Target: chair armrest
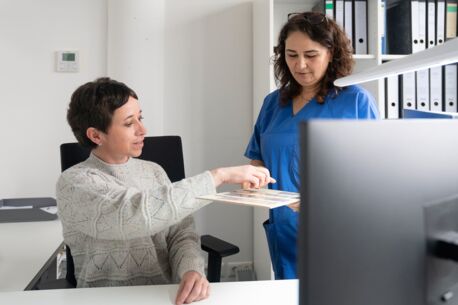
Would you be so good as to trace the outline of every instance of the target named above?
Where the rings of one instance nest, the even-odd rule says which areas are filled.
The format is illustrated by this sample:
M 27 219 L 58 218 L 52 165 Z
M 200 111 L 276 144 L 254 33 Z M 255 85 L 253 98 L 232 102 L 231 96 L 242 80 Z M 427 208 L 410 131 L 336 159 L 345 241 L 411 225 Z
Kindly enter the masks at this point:
M 220 282 L 221 274 L 221 270 L 222 258 L 239 252 L 239 248 L 232 244 L 222 240 L 210 235 L 202 235 L 201 238 L 201 246 L 202 250 L 208 252 L 208 263 L 207 278 L 209 282 Z
M 238 246 L 237 248 L 237 246 L 225 241 L 210 235 L 202 235 L 201 238 L 201 249 L 211 254 L 217 255 L 221 257 L 224 257 L 238 253 L 240 251 Z

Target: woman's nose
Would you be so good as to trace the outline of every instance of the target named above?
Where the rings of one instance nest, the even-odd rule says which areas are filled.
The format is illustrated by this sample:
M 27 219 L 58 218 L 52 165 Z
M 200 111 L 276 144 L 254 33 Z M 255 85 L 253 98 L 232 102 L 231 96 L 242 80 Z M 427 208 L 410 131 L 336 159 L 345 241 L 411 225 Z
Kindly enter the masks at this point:
M 306 58 L 302 57 L 300 57 L 298 61 L 298 65 L 300 69 L 301 68 L 302 69 L 307 67 L 307 62 Z
M 145 135 L 147 130 L 146 129 L 143 123 L 143 122 L 140 121 L 137 128 L 137 133 L 141 135 Z

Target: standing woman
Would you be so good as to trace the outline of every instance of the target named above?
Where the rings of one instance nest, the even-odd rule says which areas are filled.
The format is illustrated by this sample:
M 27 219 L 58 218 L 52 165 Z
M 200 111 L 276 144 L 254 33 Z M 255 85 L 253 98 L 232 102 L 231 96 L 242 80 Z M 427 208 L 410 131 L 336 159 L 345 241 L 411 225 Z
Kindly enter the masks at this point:
M 279 88 L 266 96 L 245 154 L 251 161 L 251 165 L 267 167 L 278 182 L 270 188 L 288 191 L 298 192 L 300 187 L 299 170 L 299 137 L 298 124 L 302 121 L 313 119 L 377 119 L 378 114 L 374 99 L 369 92 L 358 86 L 338 87 L 333 85 L 334 80 L 350 74 L 354 65 L 351 42 L 340 27 L 332 20 L 317 12 L 306 12 L 304 13 L 290 14 L 287 22 L 280 31 L 278 43 L 274 51 L 274 71 Z M 281 207 L 270 210 L 269 218 L 264 224 L 268 241 L 271 258 L 276 279 L 284 279 L 297 278 L 296 265 L 298 214 L 298 205 L 294 207 Z

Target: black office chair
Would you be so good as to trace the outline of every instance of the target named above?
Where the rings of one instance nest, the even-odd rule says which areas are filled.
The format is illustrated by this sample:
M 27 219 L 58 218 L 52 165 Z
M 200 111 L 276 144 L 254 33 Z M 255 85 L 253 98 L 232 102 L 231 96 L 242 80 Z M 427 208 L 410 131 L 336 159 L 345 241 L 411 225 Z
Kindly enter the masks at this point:
M 157 137 L 145 137 L 143 150 L 139 158 L 145 160 L 152 161 L 160 165 L 165 171 L 172 182 L 178 181 L 185 178 L 182 145 L 180 136 L 159 136 Z M 211 282 L 219 282 L 221 275 L 221 268 L 222 258 L 239 252 L 239 247 L 210 235 L 203 235 L 201 238 L 201 248 L 208 253 L 207 279 Z M 61 168 L 62 171 L 87 159 L 90 153 L 90 149 L 81 146 L 76 143 L 65 143 L 60 146 Z M 65 280 L 58 280 L 41 283 L 36 287 L 39 289 L 61 289 L 65 288 L 76 287 L 76 280 L 74 274 L 74 265 L 70 247 L 66 246 L 67 265 L 67 274 Z

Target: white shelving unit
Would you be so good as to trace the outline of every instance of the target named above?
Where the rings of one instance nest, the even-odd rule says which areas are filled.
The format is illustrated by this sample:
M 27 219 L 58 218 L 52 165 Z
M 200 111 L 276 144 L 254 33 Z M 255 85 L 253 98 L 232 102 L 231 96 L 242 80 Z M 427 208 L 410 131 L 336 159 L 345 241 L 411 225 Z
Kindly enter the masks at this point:
M 255 0 L 253 4 L 253 81 L 254 85 L 253 98 L 253 125 L 257 118 L 264 98 L 268 93 L 276 89 L 271 61 L 273 54 L 273 48 L 277 43 L 278 33 L 282 26 L 287 20 L 287 13 L 309 11 L 318 5 L 323 4 L 325 0 Z M 355 73 L 380 64 L 385 60 L 396 59 L 391 56 L 381 55 L 381 40 L 382 24 L 379 19 L 384 17 L 380 10 L 381 5 L 380 0 L 368 0 L 368 48 L 369 54 L 355 54 Z M 265 280 L 274 279 L 264 230 L 262 224 L 268 217 L 268 210 L 254 208 L 254 239 L 254 267 L 256 271 L 258 280 Z M 384 92 L 384 79 L 365 83 L 361 85 L 371 92 L 376 99 L 381 118 L 385 117 Z

